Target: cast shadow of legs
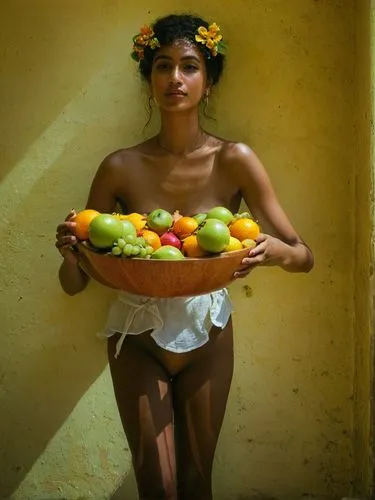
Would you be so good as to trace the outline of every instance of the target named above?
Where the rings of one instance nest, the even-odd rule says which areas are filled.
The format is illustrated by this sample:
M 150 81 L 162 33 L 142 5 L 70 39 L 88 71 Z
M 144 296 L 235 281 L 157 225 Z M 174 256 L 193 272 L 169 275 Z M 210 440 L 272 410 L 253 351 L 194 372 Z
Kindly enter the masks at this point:
M 132 468 L 129 473 L 122 481 L 114 493 L 110 496 L 109 500 L 138 500 L 137 487 L 135 478 Z
M 67 420 L 79 401 L 98 378 L 106 367 L 107 361 L 105 344 L 95 338 L 94 328 L 87 320 L 86 308 L 91 295 L 91 304 L 97 305 L 92 292 L 88 297 L 73 301 L 63 297 L 54 282 L 42 292 L 48 296 L 48 303 L 55 304 L 50 308 L 43 308 L 43 300 L 24 289 L 22 301 L 29 302 L 30 315 L 23 313 L 19 315 L 19 319 L 12 321 L 13 312 L 8 302 L 9 311 L 4 311 L 4 317 L 9 328 L 3 334 L 1 351 L 0 394 L 1 398 L 0 413 L 0 449 L 2 469 L 0 477 L 0 498 L 8 498 L 17 491 L 22 483 L 50 442 Z M 73 317 L 78 319 L 81 312 L 81 318 L 73 322 Z M 33 321 L 34 313 L 38 320 Z

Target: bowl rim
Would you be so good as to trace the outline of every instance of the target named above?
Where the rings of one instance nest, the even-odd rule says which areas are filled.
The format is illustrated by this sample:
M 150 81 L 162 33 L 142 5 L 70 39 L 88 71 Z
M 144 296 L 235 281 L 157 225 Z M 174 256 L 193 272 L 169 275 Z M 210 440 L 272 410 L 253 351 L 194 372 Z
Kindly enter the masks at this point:
M 219 254 L 214 254 L 203 257 L 186 257 L 183 259 L 148 259 L 136 257 L 129 258 L 116 256 L 112 254 L 108 251 L 103 251 L 95 248 L 85 241 L 80 241 L 75 245 L 80 252 L 80 247 L 84 247 L 88 251 L 94 254 L 104 256 L 102 257 L 107 257 L 125 262 L 138 261 L 146 262 L 150 261 L 155 262 L 169 262 L 167 263 L 176 262 L 183 263 L 195 261 L 201 262 L 209 260 L 214 260 L 231 258 L 237 256 L 244 255 L 252 249 L 248 248 L 243 248 L 239 250 L 235 250 L 227 252 L 223 252 Z

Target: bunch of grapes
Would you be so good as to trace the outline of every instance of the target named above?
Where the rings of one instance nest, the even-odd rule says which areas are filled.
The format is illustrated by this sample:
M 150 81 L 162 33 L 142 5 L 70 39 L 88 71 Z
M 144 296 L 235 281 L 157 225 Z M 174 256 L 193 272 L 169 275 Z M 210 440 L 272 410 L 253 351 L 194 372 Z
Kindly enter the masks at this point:
M 147 244 L 144 238 L 131 235 L 127 235 L 122 238 L 119 238 L 114 244 L 112 248 L 112 254 L 120 257 L 124 256 L 130 258 L 136 257 L 139 258 L 149 258 L 153 251 L 153 247 Z

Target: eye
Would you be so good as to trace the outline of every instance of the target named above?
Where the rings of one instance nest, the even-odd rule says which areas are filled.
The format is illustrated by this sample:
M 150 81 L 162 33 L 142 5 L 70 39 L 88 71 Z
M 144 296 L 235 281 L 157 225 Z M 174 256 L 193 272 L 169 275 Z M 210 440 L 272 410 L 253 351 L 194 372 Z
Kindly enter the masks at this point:
M 188 72 L 195 72 L 199 71 L 199 67 L 197 65 L 193 64 L 187 64 L 184 66 L 184 70 Z
M 167 71 L 169 68 L 169 63 L 165 62 L 159 62 L 161 63 L 157 63 L 155 67 L 158 71 Z

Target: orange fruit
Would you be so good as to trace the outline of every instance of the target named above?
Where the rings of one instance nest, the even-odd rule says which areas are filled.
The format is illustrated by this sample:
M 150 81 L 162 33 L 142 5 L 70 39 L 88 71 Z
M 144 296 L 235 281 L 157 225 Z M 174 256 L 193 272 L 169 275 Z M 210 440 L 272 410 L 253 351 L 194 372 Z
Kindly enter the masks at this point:
M 93 219 L 101 214 L 98 211 L 90 209 L 86 209 L 77 213 L 73 220 L 76 224 L 75 231 L 74 229 L 75 234 L 79 240 L 87 240 L 89 237 L 89 226 Z
M 240 250 L 244 247 L 243 246 L 240 240 L 232 236 L 230 236 L 230 240 L 227 246 L 225 247 L 224 252 L 229 252 L 233 251 Z
M 138 232 L 142 231 L 144 228 L 146 224 L 146 218 L 144 215 L 137 213 L 132 213 L 130 214 L 121 216 L 121 219 L 129 220 L 135 227 L 137 231 Z
M 189 236 L 183 240 L 182 245 L 182 252 L 188 257 L 192 257 L 197 258 L 206 256 L 208 254 L 199 246 L 196 235 L 191 235 Z
M 147 244 L 151 246 L 154 250 L 156 250 L 162 246 L 161 243 L 159 235 L 153 231 L 149 230 L 145 230 L 141 231 L 140 236 L 143 237 Z
M 180 238 L 184 238 L 192 234 L 198 227 L 198 222 L 192 217 L 184 216 L 180 218 L 179 218 L 174 224 L 172 228 L 173 233 Z
M 246 239 L 250 239 L 255 240 L 259 236 L 260 232 L 260 228 L 258 224 L 254 220 L 250 218 L 239 218 L 229 226 L 230 233 L 232 237 L 236 238 L 242 242 L 242 241 Z

